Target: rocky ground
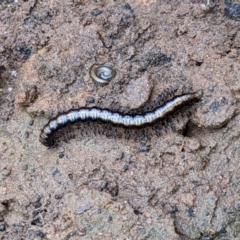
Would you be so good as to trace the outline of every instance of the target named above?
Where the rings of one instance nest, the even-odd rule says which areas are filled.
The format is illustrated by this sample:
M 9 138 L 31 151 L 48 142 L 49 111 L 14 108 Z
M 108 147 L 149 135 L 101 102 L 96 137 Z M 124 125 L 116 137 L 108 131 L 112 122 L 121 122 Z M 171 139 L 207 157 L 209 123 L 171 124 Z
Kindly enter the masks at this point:
M 192 239 L 211 240 L 240 239 L 240 119 L 239 110 L 240 88 L 240 2 L 174 0 L 170 1 L 150 0 L 102 0 L 68 0 L 64 1 L 54 0 L 41 1 L 33 0 L 0 0 L 0 7 L 0 213 L 0 239 L 20 239 L 24 240 L 55 239 L 133 239 Z M 114 139 L 91 134 L 73 139 L 68 143 L 63 142 L 56 148 L 48 149 L 39 142 L 39 134 L 43 125 L 47 123 L 49 115 L 55 115 L 59 109 L 67 112 L 76 102 L 81 106 L 100 102 L 105 107 L 116 101 L 124 108 L 135 109 L 143 105 L 150 99 L 156 98 L 159 93 L 171 86 L 191 86 L 194 91 L 203 89 L 204 95 L 189 118 L 184 117 L 174 124 L 178 132 L 169 129 L 158 137 L 137 141 L 120 138 Z M 115 69 L 118 74 L 107 86 L 98 86 L 92 81 L 89 71 L 94 64 L 105 64 Z

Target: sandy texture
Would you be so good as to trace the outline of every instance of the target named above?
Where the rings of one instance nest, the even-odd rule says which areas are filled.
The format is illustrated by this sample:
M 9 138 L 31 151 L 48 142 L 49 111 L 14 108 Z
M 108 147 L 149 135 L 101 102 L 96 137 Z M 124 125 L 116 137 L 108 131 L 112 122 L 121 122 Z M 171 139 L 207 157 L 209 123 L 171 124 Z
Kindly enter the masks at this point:
M 32 0 L 2 0 L 0 4 L 0 216 L 0 239 L 34 240 L 47 239 L 73 240 L 78 239 L 163 239 L 192 239 L 211 240 L 240 239 L 240 142 L 240 121 L 239 110 L 240 88 L 240 30 L 238 10 L 229 2 L 219 1 L 209 6 L 188 0 L 181 1 L 133 0 L 125 1 L 53 0 L 42 1 Z M 126 140 L 122 138 L 112 139 L 91 134 L 70 141 L 50 150 L 40 144 L 38 139 L 41 127 L 46 124 L 48 116 L 61 110 L 66 111 L 76 104 L 92 106 L 94 100 L 107 108 L 114 100 L 122 107 L 130 109 L 141 107 L 150 99 L 156 98 L 159 93 L 170 86 L 192 86 L 193 90 L 204 89 L 203 99 L 196 106 L 196 110 L 188 120 L 183 117 L 178 123 L 183 133 L 169 130 L 161 136 L 142 141 Z M 94 64 L 105 64 L 115 69 L 118 75 L 106 86 L 97 86 L 89 76 L 89 71 Z

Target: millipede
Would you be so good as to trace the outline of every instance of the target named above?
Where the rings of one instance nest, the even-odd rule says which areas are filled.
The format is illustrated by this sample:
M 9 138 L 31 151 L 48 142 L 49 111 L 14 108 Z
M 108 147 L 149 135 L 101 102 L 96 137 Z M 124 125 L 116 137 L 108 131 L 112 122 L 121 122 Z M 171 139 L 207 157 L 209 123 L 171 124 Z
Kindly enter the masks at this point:
M 175 94 L 173 90 L 170 90 L 172 97 L 166 101 L 166 94 L 161 94 L 153 109 L 145 111 L 136 110 L 135 114 L 131 112 L 126 113 L 121 111 L 115 111 L 105 108 L 101 108 L 96 106 L 92 107 L 82 107 L 75 109 L 71 109 L 66 112 L 61 113 L 49 120 L 47 124 L 42 128 L 39 139 L 42 144 L 47 147 L 51 147 L 57 145 L 58 142 L 62 140 L 67 140 L 73 138 L 75 134 L 73 132 L 73 126 L 80 130 L 80 126 L 86 124 L 95 123 L 94 133 L 97 132 L 106 135 L 106 129 L 110 126 L 117 128 L 123 128 L 127 132 L 131 129 L 139 130 L 137 129 L 143 129 L 149 126 L 152 126 L 157 123 L 162 122 L 168 117 L 183 107 L 191 104 L 201 99 L 203 95 L 203 90 L 199 90 L 195 92 L 182 93 L 178 95 Z

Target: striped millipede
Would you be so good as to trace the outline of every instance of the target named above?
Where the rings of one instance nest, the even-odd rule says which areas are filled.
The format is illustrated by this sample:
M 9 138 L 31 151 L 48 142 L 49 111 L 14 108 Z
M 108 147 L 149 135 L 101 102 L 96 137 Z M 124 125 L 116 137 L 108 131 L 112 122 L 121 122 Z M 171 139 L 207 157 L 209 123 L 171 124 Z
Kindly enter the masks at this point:
M 41 131 L 39 140 L 44 146 L 49 147 L 54 146 L 56 142 L 53 136 L 57 132 L 64 127 L 70 124 L 92 121 L 92 122 L 97 121 L 105 123 L 109 123 L 115 126 L 121 126 L 125 128 L 140 128 L 151 125 L 159 121 L 163 120 L 171 114 L 175 112 L 180 108 L 201 99 L 203 94 L 203 90 L 196 91 L 198 92 L 185 93 L 176 96 L 165 102 L 159 106 L 150 111 L 144 113 L 132 115 L 128 114 L 124 114 L 119 112 L 114 112 L 107 109 L 103 109 L 96 107 L 84 107 L 77 109 L 71 109 L 67 112 L 61 113 L 54 118 L 50 119 L 48 123 L 43 127 Z

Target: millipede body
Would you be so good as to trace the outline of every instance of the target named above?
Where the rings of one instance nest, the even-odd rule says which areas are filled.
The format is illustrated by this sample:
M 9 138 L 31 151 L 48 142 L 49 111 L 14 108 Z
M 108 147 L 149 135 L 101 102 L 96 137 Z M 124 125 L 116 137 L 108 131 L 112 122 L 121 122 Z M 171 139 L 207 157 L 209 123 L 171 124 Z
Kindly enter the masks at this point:
M 50 119 L 48 123 L 42 128 L 39 139 L 42 144 L 48 147 L 50 147 L 56 144 L 56 141 L 53 136 L 57 132 L 68 125 L 89 121 L 93 122 L 97 121 L 98 122 L 111 124 L 115 126 L 120 126 L 124 128 L 141 128 L 155 123 L 159 121 L 163 120 L 171 114 L 175 112 L 180 108 L 200 99 L 201 99 L 204 91 L 200 90 L 199 91 L 190 93 L 185 93 L 176 96 L 165 102 L 159 106 L 155 107 L 152 111 L 149 111 L 139 114 L 132 115 L 119 112 L 112 111 L 108 109 L 103 109 L 96 107 L 84 107 L 77 109 L 71 109 L 64 113 L 59 114 L 54 118 Z

